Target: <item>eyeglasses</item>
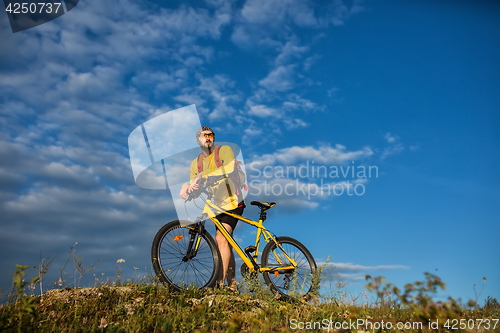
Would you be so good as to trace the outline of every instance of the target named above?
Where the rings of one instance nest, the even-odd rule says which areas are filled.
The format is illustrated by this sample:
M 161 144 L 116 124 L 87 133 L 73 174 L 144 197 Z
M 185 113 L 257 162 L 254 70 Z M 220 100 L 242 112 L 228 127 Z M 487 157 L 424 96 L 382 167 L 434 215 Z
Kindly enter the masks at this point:
M 200 137 L 205 136 L 203 137 L 208 138 L 213 139 L 214 137 L 214 133 L 202 133 L 201 132 Z

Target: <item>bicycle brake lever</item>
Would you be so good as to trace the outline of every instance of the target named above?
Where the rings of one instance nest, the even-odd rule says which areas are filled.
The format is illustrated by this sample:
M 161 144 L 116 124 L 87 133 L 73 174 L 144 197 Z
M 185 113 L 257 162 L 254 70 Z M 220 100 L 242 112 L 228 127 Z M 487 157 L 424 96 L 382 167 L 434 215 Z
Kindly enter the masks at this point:
M 196 194 L 197 190 L 193 190 L 190 194 L 189 192 L 188 195 L 185 201 L 186 202 L 190 201 L 196 198 L 197 196 Z

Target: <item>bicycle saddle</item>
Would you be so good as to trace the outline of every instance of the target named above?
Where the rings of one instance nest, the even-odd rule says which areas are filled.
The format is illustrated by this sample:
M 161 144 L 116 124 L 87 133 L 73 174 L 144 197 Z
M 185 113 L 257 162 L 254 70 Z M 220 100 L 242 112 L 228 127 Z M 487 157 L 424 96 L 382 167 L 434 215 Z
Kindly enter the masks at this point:
M 268 202 L 270 203 L 264 202 L 253 201 L 252 200 L 251 205 L 255 205 L 259 207 L 261 210 L 265 210 L 264 211 L 269 209 L 276 205 L 276 203 L 274 202 Z

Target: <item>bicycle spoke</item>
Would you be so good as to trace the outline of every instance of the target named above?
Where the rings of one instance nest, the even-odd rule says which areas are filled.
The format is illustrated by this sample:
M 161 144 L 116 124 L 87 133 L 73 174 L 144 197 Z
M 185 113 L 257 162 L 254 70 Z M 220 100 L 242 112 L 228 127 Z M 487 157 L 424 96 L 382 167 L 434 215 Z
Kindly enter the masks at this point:
M 274 290 L 279 291 L 282 295 L 287 296 L 294 297 L 298 295 L 303 295 L 312 289 L 313 282 L 312 275 L 316 268 L 314 261 L 306 249 L 297 241 L 288 237 L 278 237 L 277 241 L 281 242 L 279 247 L 271 243 L 267 245 L 263 253 L 263 261 L 265 260 L 266 267 L 271 270 L 263 274 L 266 281 Z M 295 266 L 295 269 L 281 269 L 279 268 Z
M 168 283 L 172 284 L 174 287 L 182 289 L 190 287 L 195 287 L 200 288 L 205 286 L 209 283 L 215 283 L 214 272 L 217 266 L 215 261 L 218 256 L 214 258 L 215 243 L 212 238 L 213 245 L 211 246 L 207 241 L 206 235 L 201 237 L 195 256 L 185 261 L 190 242 L 192 238 L 190 231 L 193 228 L 179 226 L 167 230 L 157 242 L 157 262 L 162 275 Z M 198 243 L 196 238 L 192 248 L 195 252 L 194 246 Z

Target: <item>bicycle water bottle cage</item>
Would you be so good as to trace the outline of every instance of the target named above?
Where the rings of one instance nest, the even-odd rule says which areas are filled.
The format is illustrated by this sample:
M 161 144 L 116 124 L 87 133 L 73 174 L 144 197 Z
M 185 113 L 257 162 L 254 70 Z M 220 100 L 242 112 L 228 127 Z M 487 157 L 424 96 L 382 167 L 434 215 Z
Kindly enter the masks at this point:
M 262 211 L 265 211 L 275 206 L 277 204 L 274 202 L 268 202 L 270 203 L 264 202 L 253 201 L 252 200 L 251 205 L 255 205 L 259 207 Z

